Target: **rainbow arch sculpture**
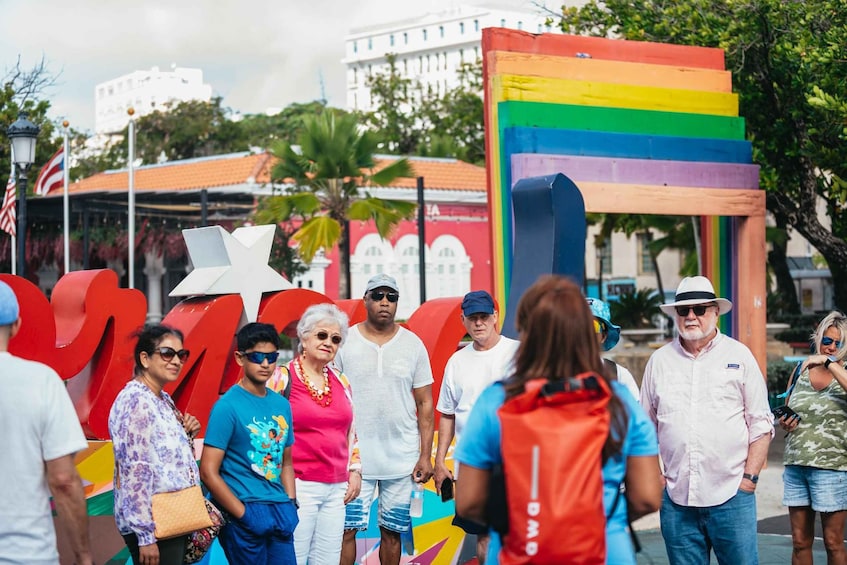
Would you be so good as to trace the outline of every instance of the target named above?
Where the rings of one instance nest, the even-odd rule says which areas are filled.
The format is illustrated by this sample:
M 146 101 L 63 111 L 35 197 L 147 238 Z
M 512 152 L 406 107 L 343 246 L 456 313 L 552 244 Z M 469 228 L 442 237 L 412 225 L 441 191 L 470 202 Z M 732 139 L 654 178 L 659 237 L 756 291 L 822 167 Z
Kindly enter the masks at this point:
M 722 321 L 722 331 L 736 336 L 749 346 L 764 370 L 765 362 L 765 194 L 759 188 L 759 166 L 752 164 L 752 146 L 745 138 L 744 120 L 738 114 L 738 96 L 732 92 L 731 73 L 725 69 L 723 51 L 718 49 L 554 34 L 537 35 L 494 27 L 483 31 L 482 45 L 484 72 L 487 166 L 493 261 L 493 285 L 497 299 L 509 309 L 513 244 L 511 189 L 519 179 L 561 173 L 574 182 L 583 194 L 586 212 L 701 215 L 703 274 L 711 278 L 719 295 L 729 297 L 735 305 L 732 316 Z

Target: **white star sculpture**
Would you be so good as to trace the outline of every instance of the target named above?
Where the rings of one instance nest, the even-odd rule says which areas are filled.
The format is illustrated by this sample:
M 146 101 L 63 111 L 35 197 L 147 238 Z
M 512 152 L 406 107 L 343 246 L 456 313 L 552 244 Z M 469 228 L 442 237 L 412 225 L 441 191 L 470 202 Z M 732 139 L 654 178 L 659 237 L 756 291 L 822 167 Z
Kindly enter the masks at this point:
M 271 268 L 268 263 L 276 226 L 272 225 L 263 225 L 238 228 L 231 234 L 219 226 L 213 226 L 182 230 L 189 255 L 195 269 L 170 292 L 169 296 L 240 294 L 243 303 L 242 324 L 256 321 L 260 303 L 263 293 L 294 288 L 293 284 Z

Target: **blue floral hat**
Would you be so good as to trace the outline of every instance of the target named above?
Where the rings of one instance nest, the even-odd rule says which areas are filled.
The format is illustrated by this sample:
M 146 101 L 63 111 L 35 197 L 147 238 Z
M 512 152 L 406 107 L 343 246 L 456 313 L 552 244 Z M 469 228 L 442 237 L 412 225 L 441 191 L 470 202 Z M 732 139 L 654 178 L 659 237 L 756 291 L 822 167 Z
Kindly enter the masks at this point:
M 602 345 L 603 351 L 608 351 L 614 348 L 619 343 L 621 327 L 611 323 L 610 318 L 610 309 L 608 304 L 601 300 L 593 298 L 586 298 L 587 302 L 595 318 L 605 325 L 606 336 Z

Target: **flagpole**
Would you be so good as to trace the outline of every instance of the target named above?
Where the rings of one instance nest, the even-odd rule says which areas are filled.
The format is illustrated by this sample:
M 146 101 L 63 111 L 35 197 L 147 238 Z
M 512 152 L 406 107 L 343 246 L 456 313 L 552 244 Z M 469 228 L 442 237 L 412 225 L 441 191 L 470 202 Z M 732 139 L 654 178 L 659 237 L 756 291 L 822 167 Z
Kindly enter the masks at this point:
M 128 134 L 128 243 L 128 288 L 134 289 L 134 273 L 135 251 L 134 247 L 135 227 L 135 210 L 134 177 L 135 141 L 135 129 L 133 116 L 134 112 L 134 108 L 130 108 L 126 111 L 129 115 Z
M 16 276 L 17 272 L 17 263 L 16 240 L 16 235 L 11 235 L 11 274 Z M 12 147 L 11 160 L 11 165 L 10 178 L 15 178 L 14 152 Z
M 64 178 L 63 201 L 64 240 L 64 274 L 70 273 L 70 239 L 69 226 L 70 222 L 69 215 L 69 172 L 70 168 L 69 151 L 69 142 L 68 131 L 69 121 L 63 121 L 64 133 L 64 153 L 63 174 Z

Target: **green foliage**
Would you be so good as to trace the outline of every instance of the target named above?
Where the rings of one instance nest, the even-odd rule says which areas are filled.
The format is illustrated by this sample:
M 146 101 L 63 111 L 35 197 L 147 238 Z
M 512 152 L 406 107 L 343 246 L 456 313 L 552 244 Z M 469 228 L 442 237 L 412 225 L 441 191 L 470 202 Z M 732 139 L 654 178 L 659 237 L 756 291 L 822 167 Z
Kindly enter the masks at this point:
M 29 120 L 41 128 L 36 143 L 36 157 L 31 170 L 28 191 L 32 192 L 35 178 L 41 166 L 45 164 L 62 143 L 54 137 L 57 127 L 47 119 L 46 115 L 51 103 L 43 98 L 45 89 L 55 83 L 55 76 L 49 71 L 46 61 L 42 60 L 29 69 L 22 68 L 19 60 L 0 79 L 0 129 L 3 133 L 0 145 L 0 179 L 4 179 L 3 186 L 11 170 L 11 152 L 10 143 L 6 135 L 6 129 L 17 119 L 20 112 L 27 112 Z
M 661 298 L 655 289 L 643 288 L 619 295 L 618 300 L 610 302 L 611 317 L 614 323 L 625 329 L 643 329 L 653 327 L 652 318 L 662 313 L 659 306 L 662 302 Z
M 847 308 L 847 212 L 843 179 L 847 178 L 847 145 L 844 141 L 847 110 L 842 89 L 847 82 L 847 13 L 841 0 L 786 1 L 782 0 L 690 0 L 686 2 L 655 2 L 651 0 L 590 0 L 581 8 L 563 7 L 559 25 L 564 31 L 628 39 L 723 48 L 740 100 L 740 114 L 745 118 L 748 134 L 754 146 L 754 158 L 761 167 L 762 187 L 767 190 L 767 210 L 798 232 L 821 252 L 833 272 L 836 304 Z M 833 227 L 821 223 L 814 209 L 817 197 L 823 198 Z
M 272 151 L 279 161 L 270 174 L 274 183 L 291 186 L 285 193 L 264 198 L 255 217 L 258 223 L 302 222 L 292 237 L 299 243 L 298 252 L 305 262 L 309 263 L 320 249 L 330 249 L 338 243 L 340 250 L 341 273 L 339 295 L 349 298 L 349 221 L 373 219 L 381 236 L 386 238 L 400 221 L 413 217 L 416 206 L 408 202 L 373 198 L 367 192 L 367 187 L 386 185 L 401 177 L 410 177 L 414 174 L 407 159 L 400 159 L 377 171 L 374 156 L 379 142 L 376 135 L 361 128 L 355 114 L 325 112 L 317 116 L 304 118 L 303 131 L 297 137 L 298 147 L 284 141 L 274 145 Z
M 399 69 L 395 54 L 387 54 L 388 70 L 372 74 L 367 80 L 376 108 L 365 116 L 366 122 L 378 137 L 380 150 L 388 153 L 406 155 L 412 154 L 436 157 L 452 157 L 483 165 L 485 157 L 482 90 L 482 68 L 481 61 L 463 64 L 458 71 L 459 85 L 442 94 L 423 88 L 419 82 L 409 78 Z

